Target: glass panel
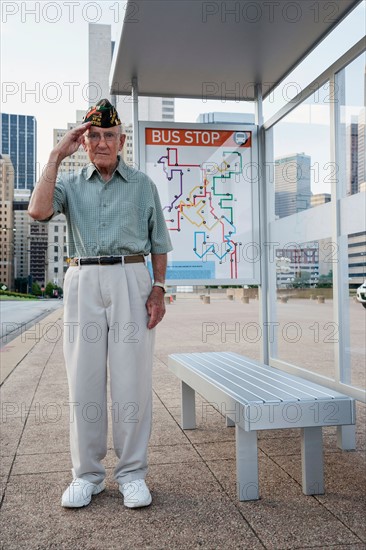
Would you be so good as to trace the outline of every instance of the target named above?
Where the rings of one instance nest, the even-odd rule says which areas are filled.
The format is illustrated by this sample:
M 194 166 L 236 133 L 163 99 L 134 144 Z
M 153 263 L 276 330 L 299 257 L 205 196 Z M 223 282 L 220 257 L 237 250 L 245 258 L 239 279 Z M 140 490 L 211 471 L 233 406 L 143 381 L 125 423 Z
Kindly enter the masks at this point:
M 263 328 L 259 318 L 259 311 L 258 288 L 253 286 L 242 288 L 212 288 L 186 286 L 170 287 L 170 293 L 176 294 L 175 309 L 175 314 L 179 316 L 181 322 L 171 327 L 172 332 L 168 341 L 160 342 L 162 347 L 156 351 L 166 360 L 168 355 L 177 349 L 177 341 L 181 341 L 181 326 L 189 327 L 189 342 L 185 347 L 185 351 L 220 351 L 233 352 L 247 356 L 256 360 L 260 360 L 260 351 L 263 340 Z M 211 300 L 208 306 L 207 299 Z
M 341 147 L 346 156 L 346 177 L 345 181 L 346 189 L 346 194 L 350 195 L 366 191 L 366 156 L 365 152 L 366 136 L 366 68 L 365 66 L 366 54 L 362 54 L 337 75 L 340 98 Z
M 335 356 L 334 346 L 338 341 L 338 328 L 333 318 L 333 299 L 332 278 L 333 256 L 330 238 L 302 243 L 287 243 L 284 247 L 275 249 L 276 293 L 276 300 L 271 324 L 272 356 L 286 362 L 312 371 L 330 378 L 335 378 L 334 360 Z
M 335 358 L 336 346 L 339 340 L 338 327 L 334 320 L 333 293 L 333 267 L 336 260 L 336 249 L 331 241 L 332 227 L 331 202 L 331 185 L 336 176 L 336 170 L 331 162 L 330 133 L 330 106 L 329 85 L 316 92 L 275 125 L 268 135 L 267 144 L 274 143 L 266 156 L 273 167 L 273 185 L 269 192 L 271 198 L 269 207 L 271 224 L 269 228 L 271 252 L 270 257 L 270 354 L 272 358 L 282 361 L 332 379 L 336 378 Z
M 366 351 L 366 340 L 365 336 L 366 332 L 366 296 L 366 278 L 366 231 L 348 235 L 348 270 L 350 294 L 349 299 L 349 331 L 350 335 L 349 346 L 349 362 L 343 376 L 343 381 L 360 388 L 365 388 L 366 382 L 366 367 L 365 363 Z
M 338 154 L 338 161 L 340 168 L 340 209 L 342 216 L 342 237 L 346 242 L 341 263 L 344 267 L 344 282 L 341 287 L 344 291 L 341 297 L 343 338 L 345 343 L 345 355 L 341 370 L 341 381 L 359 388 L 364 388 L 366 380 L 365 370 L 366 342 L 366 317 L 365 313 L 366 301 L 366 289 L 361 287 L 366 280 L 366 156 L 365 148 L 366 140 L 366 54 L 364 53 L 337 74 L 337 83 L 339 91 L 339 130 L 340 142 Z
M 314 50 L 309 53 L 304 59 L 275 89 L 266 99 L 263 104 L 265 121 L 269 119 L 280 109 L 289 102 L 324 71 L 335 62 L 355 44 L 365 36 L 366 2 L 361 2 L 351 13 L 336 26 Z M 314 24 L 321 18 L 325 20 L 329 16 L 330 12 L 337 9 L 335 2 L 297 2 L 298 9 L 305 4 L 307 9 L 312 12 Z M 266 93 L 266 86 L 263 91 Z
M 286 217 L 331 201 L 331 183 L 335 170 L 330 160 L 330 123 L 329 92 L 323 88 L 317 91 L 282 120 L 274 128 L 274 169 L 275 191 L 275 212 L 276 218 Z

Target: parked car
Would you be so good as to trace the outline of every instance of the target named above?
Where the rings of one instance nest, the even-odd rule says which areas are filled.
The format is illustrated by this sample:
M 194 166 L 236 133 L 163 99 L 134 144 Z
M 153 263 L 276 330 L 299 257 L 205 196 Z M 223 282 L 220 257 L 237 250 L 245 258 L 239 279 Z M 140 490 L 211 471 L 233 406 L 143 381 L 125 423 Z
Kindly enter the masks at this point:
M 357 299 L 361 304 L 362 302 L 363 307 L 366 308 L 366 281 L 364 281 L 364 283 L 359 287 L 358 287 L 356 292 L 357 294 Z

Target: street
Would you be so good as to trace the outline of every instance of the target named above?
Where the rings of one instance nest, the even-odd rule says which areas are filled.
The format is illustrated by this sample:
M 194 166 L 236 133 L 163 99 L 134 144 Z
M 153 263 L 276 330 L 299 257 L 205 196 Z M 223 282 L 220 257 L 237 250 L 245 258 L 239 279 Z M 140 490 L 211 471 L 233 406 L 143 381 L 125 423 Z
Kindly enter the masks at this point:
M 19 335 L 22 330 L 28 329 L 35 323 L 51 312 L 63 306 L 62 300 L 50 299 L 51 300 L 9 301 L 0 301 L 1 328 L 0 337 L 0 346 L 7 344 L 14 338 Z

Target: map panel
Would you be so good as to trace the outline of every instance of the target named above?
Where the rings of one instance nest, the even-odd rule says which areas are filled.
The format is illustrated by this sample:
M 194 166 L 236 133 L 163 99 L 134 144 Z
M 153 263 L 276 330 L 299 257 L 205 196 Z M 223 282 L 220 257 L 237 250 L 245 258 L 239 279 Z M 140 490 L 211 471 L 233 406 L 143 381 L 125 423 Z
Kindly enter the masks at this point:
M 218 129 L 196 128 L 175 125 L 175 127 L 144 127 L 144 169 L 157 186 L 165 217 L 174 249 L 169 255 L 167 278 L 169 285 L 175 282 L 197 284 L 242 284 L 253 281 L 254 264 L 259 262 L 258 244 L 253 237 L 253 205 L 252 170 L 253 132 L 239 127 L 235 129 L 222 128 Z

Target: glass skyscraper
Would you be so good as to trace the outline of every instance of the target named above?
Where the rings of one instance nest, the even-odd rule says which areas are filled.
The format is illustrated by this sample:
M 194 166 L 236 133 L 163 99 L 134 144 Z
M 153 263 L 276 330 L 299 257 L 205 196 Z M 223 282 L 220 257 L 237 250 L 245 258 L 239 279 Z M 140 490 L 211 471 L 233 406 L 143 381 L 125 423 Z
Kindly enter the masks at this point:
M 27 189 L 32 190 L 36 180 L 36 120 L 34 116 L 1 113 L 1 118 L 0 153 L 9 154 L 14 168 L 14 189 Z

